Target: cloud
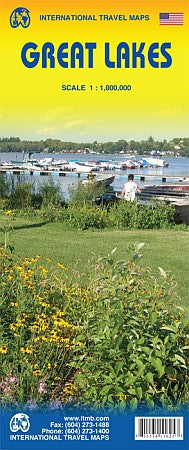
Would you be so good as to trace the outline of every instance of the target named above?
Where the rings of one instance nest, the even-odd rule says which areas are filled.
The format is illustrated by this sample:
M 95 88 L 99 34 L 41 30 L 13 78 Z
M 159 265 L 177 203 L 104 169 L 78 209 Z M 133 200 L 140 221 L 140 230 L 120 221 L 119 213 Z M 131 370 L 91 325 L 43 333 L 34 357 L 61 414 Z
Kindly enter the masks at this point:
M 52 136 L 54 137 L 57 133 L 57 129 L 54 127 L 46 127 L 44 128 L 43 128 L 36 130 L 36 134 L 39 135 L 46 136 L 44 137 L 48 136 Z
M 87 121 L 86 121 L 83 119 L 74 119 L 76 120 L 71 120 L 66 123 L 64 123 L 63 127 L 66 129 L 71 129 L 80 127 L 80 125 L 85 126 L 87 126 Z
M 181 111 L 177 109 L 163 109 L 161 110 L 155 111 L 154 116 L 157 117 L 175 117 L 180 115 L 181 113 Z
M 69 114 L 74 112 L 74 108 L 70 106 L 62 106 L 55 109 L 46 111 L 43 116 L 43 121 L 46 123 L 51 123 L 58 120 L 61 120 L 62 117 L 65 117 L 65 114 Z
M 79 135 L 81 138 L 86 136 L 88 134 L 86 132 L 82 131 L 81 132 L 80 130 Z
M 63 128 L 66 129 L 70 130 L 71 129 L 81 129 L 81 127 L 84 128 L 93 127 L 99 124 L 100 122 L 92 120 L 80 119 L 74 119 L 69 121 L 65 123 L 64 122 Z

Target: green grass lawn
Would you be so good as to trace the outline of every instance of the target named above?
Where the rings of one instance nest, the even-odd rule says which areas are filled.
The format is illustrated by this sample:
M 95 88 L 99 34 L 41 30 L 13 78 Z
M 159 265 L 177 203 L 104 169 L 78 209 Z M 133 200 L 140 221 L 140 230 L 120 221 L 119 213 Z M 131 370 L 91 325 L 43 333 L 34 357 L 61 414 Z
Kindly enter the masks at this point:
M 187 231 L 178 229 L 164 230 L 114 230 L 106 229 L 102 231 L 94 230 L 81 231 L 68 229 L 61 223 L 46 223 L 37 219 L 17 218 L 12 223 L 15 230 L 9 234 L 9 243 L 13 244 L 16 252 L 21 257 L 25 256 L 30 257 L 38 254 L 45 258 L 52 258 L 52 263 L 60 262 L 70 268 L 74 268 L 79 260 L 78 266 L 83 270 L 86 265 L 93 255 L 107 255 L 113 248 L 117 247 L 116 258 L 120 259 L 128 259 L 128 247 L 133 244 L 146 243 L 142 250 L 143 256 L 141 263 L 144 267 L 151 267 L 155 275 L 159 266 L 169 273 L 173 274 L 178 284 L 177 291 L 180 297 L 179 305 L 187 306 L 188 302 L 189 283 L 188 270 L 189 240 L 189 235 Z M 4 236 L 2 230 L 0 233 L 0 243 L 4 242 Z M 2 227 L 6 217 L 2 216 L 0 218 Z

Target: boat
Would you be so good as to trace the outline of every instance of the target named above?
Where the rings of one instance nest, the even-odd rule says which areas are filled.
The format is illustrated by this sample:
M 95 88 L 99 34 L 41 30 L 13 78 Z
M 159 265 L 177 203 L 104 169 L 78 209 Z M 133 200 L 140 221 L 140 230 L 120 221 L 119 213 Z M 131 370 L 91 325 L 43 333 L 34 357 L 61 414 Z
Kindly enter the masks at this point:
M 117 163 L 116 168 L 117 169 L 125 170 L 129 168 L 130 169 L 135 169 L 135 165 L 131 162 L 133 161 L 127 160 L 126 161 L 120 162 Z
M 184 183 L 189 183 L 189 177 L 181 177 L 183 178 L 179 179 L 179 182 Z
M 91 170 L 96 171 L 100 171 L 100 167 L 96 161 L 90 160 L 91 161 L 87 161 L 84 163 L 85 165 L 86 166 L 92 167 L 91 166 L 94 168 Z
M 142 191 L 143 193 L 147 192 L 151 194 L 152 195 L 160 195 L 183 196 L 189 196 L 189 183 L 185 182 L 180 182 L 178 183 L 163 184 L 157 185 L 144 185 L 144 187 Z
M 97 164 L 98 166 L 100 171 L 111 170 L 115 169 L 115 165 L 112 161 L 106 160 L 97 160 Z
M 158 196 L 156 197 L 158 201 L 163 202 L 166 204 L 174 205 L 175 208 L 177 213 L 177 221 L 184 223 L 185 225 L 189 225 L 189 194 L 188 197 L 168 196 Z
M 12 169 L 13 167 L 13 163 L 5 161 L 2 161 L 0 164 L 0 168 L 3 169 Z
M 146 157 L 143 161 L 150 165 L 151 166 L 155 167 L 159 167 L 163 168 L 164 167 L 168 167 L 169 165 L 165 160 L 160 157 Z
M 180 218 L 180 219 L 184 224 L 189 225 L 189 198 L 180 199 L 176 198 L 177 199 L 172 200 L 174 199 L 167 200 L 170 201 L 168 202 L 174 205 L 178 214 Z
M 103 175 L 89 174 L 87 179 L 83 180 L 82 179 L 82 184 L 86 185 L 90 183 L 103 184 L 105 184 L 106 187 L 111 185 L 113 183 L 115 176 L 113 175 Z
M 33 171 L 37 172 L 42 170 L 42 168 L 39 164 L 35 163 L 37 164 L 34 164 L 30 162 L 26 162 L 25 164 L 25 162 L 21 165 L 23 166 L 18 167 L 17 165 L 17 168 L 21 168 L 20 169 L 29 171 L 33 172 Z
M 139 162 L 141 168 L 146 168 L 144 169 L 149 168 L 154 166 L 148 162 L 147 161 L 147 160 L 143 158 L 143 160 L 142 158 Z
M 89 173 L 93 171 L 94 170 L 94 166 L 92 165 L 88 165 L 84 163 L 82 163 L 78 161 L 70 161 L 69 164 L 69 168 L 72 170 L 76 171 L 78 173 Z

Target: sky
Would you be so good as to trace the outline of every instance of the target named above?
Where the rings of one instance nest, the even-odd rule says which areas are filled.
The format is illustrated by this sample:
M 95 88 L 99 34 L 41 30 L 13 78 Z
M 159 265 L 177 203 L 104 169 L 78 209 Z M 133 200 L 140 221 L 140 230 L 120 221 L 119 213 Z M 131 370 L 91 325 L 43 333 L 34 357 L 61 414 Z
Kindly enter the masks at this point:
M 156 1 L 150 0 L 132 1 L 57 1 L 24 0 L 23 2 L 10 0 L 1 0 L 0 9 L 0 18 L 1 41 L 0 46 L 1 56 L 0 79 L 1 83 L 0 98 L 0 137 L 18 136 L 22 139 L 40 140 L 49 138 L 67 141 L 84 142 L 96 141 L 100 142 L 115 141 L 119 139 L 134 140 L 146 139 L 151 135 L 156 139 L 169 139 L 188 136 L 189 110 L 189 94 L 188 90 L 189 66 L 188 50 L 189 46 L 189 1 Z M 111 68 L 106 67 L 104 59 L 104 42 L 110 42 L 110 61 L 116 61 L 116 49 L 119 42 L 126 42 L 131 46 L 133 42 L 140 43 L 145 41 L 145 51 L 146 63 L 145 67 Z M 167 68 L 152 68 L 147 60 L 147 49 L 154 42 L 171 42 L 172 65 Z M 70 49 L 72 44 L 78 41 L 83 45 L 87 42 L 96 42 L 97 47 L 94 53 L 94 68 L 88 68 L 87 50 L 84 50 L 84 68 L 70 68 Z M 24 65 L 21 58 L 22 47 L 28 42 L 35 43 L 40 54 L 39 63 L 33 68 L 29 68 Z M 26 29 L 20 25 L 13 29 L 10 24 L 10 17 L 13 11 L 21 5 L 29 10 L 31 22 Z M 184 25 L 176 25 L 160 26 L 159 21 L 159 12 L 184 12 Z M 55 68 L 42 68 L 41 57 L 41 49 L 45 42 L 53 43 L 55 50 Z M 98 20 L 84 21 L 75 20 L 65 21 L 50 20 L 41 21 L 40 14 L 47 15 L 91 15 Z M 68 68 L 61 67 L 57 60 L 57 50 L 62 42 L 68 42 Z M 63 85 L 85 85 L 85 91 L 62 91 Z M 130 85 L 132 90 L 104 90 L 106 85 L 118 86 L 123 85 Z M 99 14 L 109 16 L 123 16 L 128 20 L 100 20 Z M 129 20 L 129 14 L 149 16 L 149 20 Z

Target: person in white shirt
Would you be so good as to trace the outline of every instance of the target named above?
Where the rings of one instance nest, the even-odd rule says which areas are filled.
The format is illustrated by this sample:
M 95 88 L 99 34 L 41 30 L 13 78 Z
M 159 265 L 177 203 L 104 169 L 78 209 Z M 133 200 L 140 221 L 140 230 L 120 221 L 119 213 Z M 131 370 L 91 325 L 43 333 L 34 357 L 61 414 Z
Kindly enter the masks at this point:
M 132 203 L 135 199 L 136 192 L 141 193 L 141 190 L 134 181 L 134 176 L 133 174 L 129 174 L 128 177 L 128 182 L 125 183 L 122 190 L 121 197 L 125 199 L 127 201 L 131 201 Z

